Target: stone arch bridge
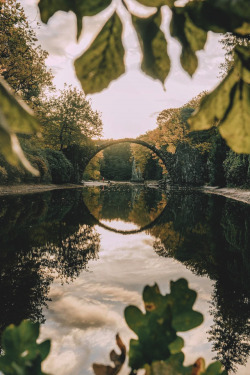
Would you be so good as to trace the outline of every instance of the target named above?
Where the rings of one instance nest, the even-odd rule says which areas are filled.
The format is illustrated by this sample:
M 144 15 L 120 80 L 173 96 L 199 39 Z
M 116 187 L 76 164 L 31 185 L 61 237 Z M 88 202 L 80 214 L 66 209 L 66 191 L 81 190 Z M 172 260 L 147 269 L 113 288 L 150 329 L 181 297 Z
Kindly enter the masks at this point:
M 124 139 L 111 140 L 104 143 L 96 147 L 93 151 L 89 156 L 87 160 L 86 167 L 89 162 L 90 162 L 92 158 L 98 154 L 101 151 L 113 145 L 124 143 L 132 143 L 136 144 L 141 145 L 149 149 L 157 155 L 162 161 L 167 169 L 167 164 L 169 167 L 169 162 L 167 159 L 166 154 L 152 144 L 139 139 L 127 138 L 122 138 Z

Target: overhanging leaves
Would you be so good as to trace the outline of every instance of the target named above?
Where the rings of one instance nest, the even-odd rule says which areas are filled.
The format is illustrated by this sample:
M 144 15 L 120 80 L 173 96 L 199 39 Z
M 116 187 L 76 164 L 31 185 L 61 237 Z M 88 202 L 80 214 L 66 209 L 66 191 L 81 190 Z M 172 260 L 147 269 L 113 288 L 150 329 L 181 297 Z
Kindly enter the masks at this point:
M 163 84 L 170 70 L 170 60 L 167 51 L 167 43 L 165 37 L 163 33 L 160 29 L 161 21 L 161 12 L 159 11 L 152 16 L 146 19 L 142 18 L 142 19 L 132 15 L 132 21 L 135 28 L 137 32 L 143 55 L 141 67 L 144 72 L 148 75 L 155 79 L 159 79 Z
M 124 59 L 124 50 L 121 39 L 122 33 L 122 24 L 118 15 L 115 12 L 112 17 L 107 22 L 89 48 L 84 54 L 75 61 L 75 68 L 77 76 L 80 81 L 84 91 L 86 94 L 93 93 L 100 91 L 107 87 L 112 80 L 116 79 L 125 72 Z
M 25 168 L 35 175 L 39 175 L 39 173 L 29 162 L 25 157 L 15 133 L 26 133 L 24 134 L 35 133 L 38 129 L 38 122 L 34 117 L 32 112 L 26 104 L 16 98 L 13 94 L 8 84 L 0 77 L 0 148 L 1 152 L 9 163 L 13 165 L 17 165 L 19 161 L 23 164 Z
M 68 12 L 68 11 L 72 11 L 76 14 L 77 20 L 77 34 L 78 38 L 82 29 L 82 18 L 85 16 L 91 16 L 95 15 L 103 10 L 111 4 L 112 0 L 90 0 L 92 1 L 84 0 L 40 0 L 38 5 L 39 5 L 40 12 L 41 16 L 41 20 L 45 23 L 47 23 L 50 17 L 56 12 L 60 10 Z

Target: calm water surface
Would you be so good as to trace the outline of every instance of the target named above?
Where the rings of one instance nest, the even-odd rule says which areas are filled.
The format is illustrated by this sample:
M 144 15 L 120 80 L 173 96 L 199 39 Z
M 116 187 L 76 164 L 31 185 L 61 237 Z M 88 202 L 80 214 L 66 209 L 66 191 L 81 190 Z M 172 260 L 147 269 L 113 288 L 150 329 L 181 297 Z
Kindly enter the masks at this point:
M 185 365 L 190 364 L 203 355 L 207 363 L 216 357 L 239 375 L 249 375 L 250 333 L 249 321 L 250 313 L 250 206 L 221 197 L 211 196 L 196 192 L 172 191 L 163 193 L 158 190 L 141 186 L 113 185 L 102 187 L 88 187 L 78 190 L 56 191 L 33 195 L 0 197 L 0 333 L 10 323 L 19 323 L 24 317 L 42 322 L 41 339 L 52 338 L 52 351 L 43 369 L 55 375 L 77 375 L 93 374 L 92 362 L 109 364 L 109 351 L 115 348 L 115 335 L 118 331 L 127 346 L 133 334 L 126 325 L 123 316 L 124 309 L 129 303 L 143 308 L 141 294 L 145 285 L 157 282 L 163 294 L 169 292 L 169 282 L 185 276 L 190 286 L 198 292 L 198 298 L 194 308 L 204 314 L 204 322 L 200 327 L 181 335 L 185 340 Z M 120 374 L 129 374 L 126 365 Z

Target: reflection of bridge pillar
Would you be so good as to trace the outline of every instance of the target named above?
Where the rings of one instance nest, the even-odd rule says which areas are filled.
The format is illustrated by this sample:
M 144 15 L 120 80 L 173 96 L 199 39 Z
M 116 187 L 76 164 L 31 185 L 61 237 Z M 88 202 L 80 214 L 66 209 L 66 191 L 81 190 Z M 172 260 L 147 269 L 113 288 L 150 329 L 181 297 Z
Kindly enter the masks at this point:
M 169 163 L 166 156 L 163 152 L 153 145 L 146 142 L 138 139 L 128 138 L 123 138 L 125 139 L 121 139 L 109 141 L 104 143 L 98 147 L 90 154 L 85 167 L 85 169 L 87 165 L 91 160 L 94 156 L 95 156 L 101 151 L 113 145 L 123 143 L 132 143 L 141 145 L 149 149 L 159 157 L 168 171 L 168 167 Z

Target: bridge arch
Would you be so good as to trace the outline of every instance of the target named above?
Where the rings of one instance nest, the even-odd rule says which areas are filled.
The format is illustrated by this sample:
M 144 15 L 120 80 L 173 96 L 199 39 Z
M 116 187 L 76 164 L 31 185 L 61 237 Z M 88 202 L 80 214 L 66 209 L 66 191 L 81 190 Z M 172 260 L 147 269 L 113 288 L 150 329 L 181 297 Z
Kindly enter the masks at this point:
M 159 149 L 153 145 L 145 141 L 139 139 L 129 138 L 125 138 L 121 139 L 108 141 L 97 147 L 96 148 L 90 155 L 87 161 L 86 166 L 87 166 L 90 161 L 101 151 L 113 145 L 123 143 L 132 143 L 144 146 L 152 151 L 161 159 L 164 164 L 164 165 L 168 170 L 167 165 L 168 163 L 164 153 Z

